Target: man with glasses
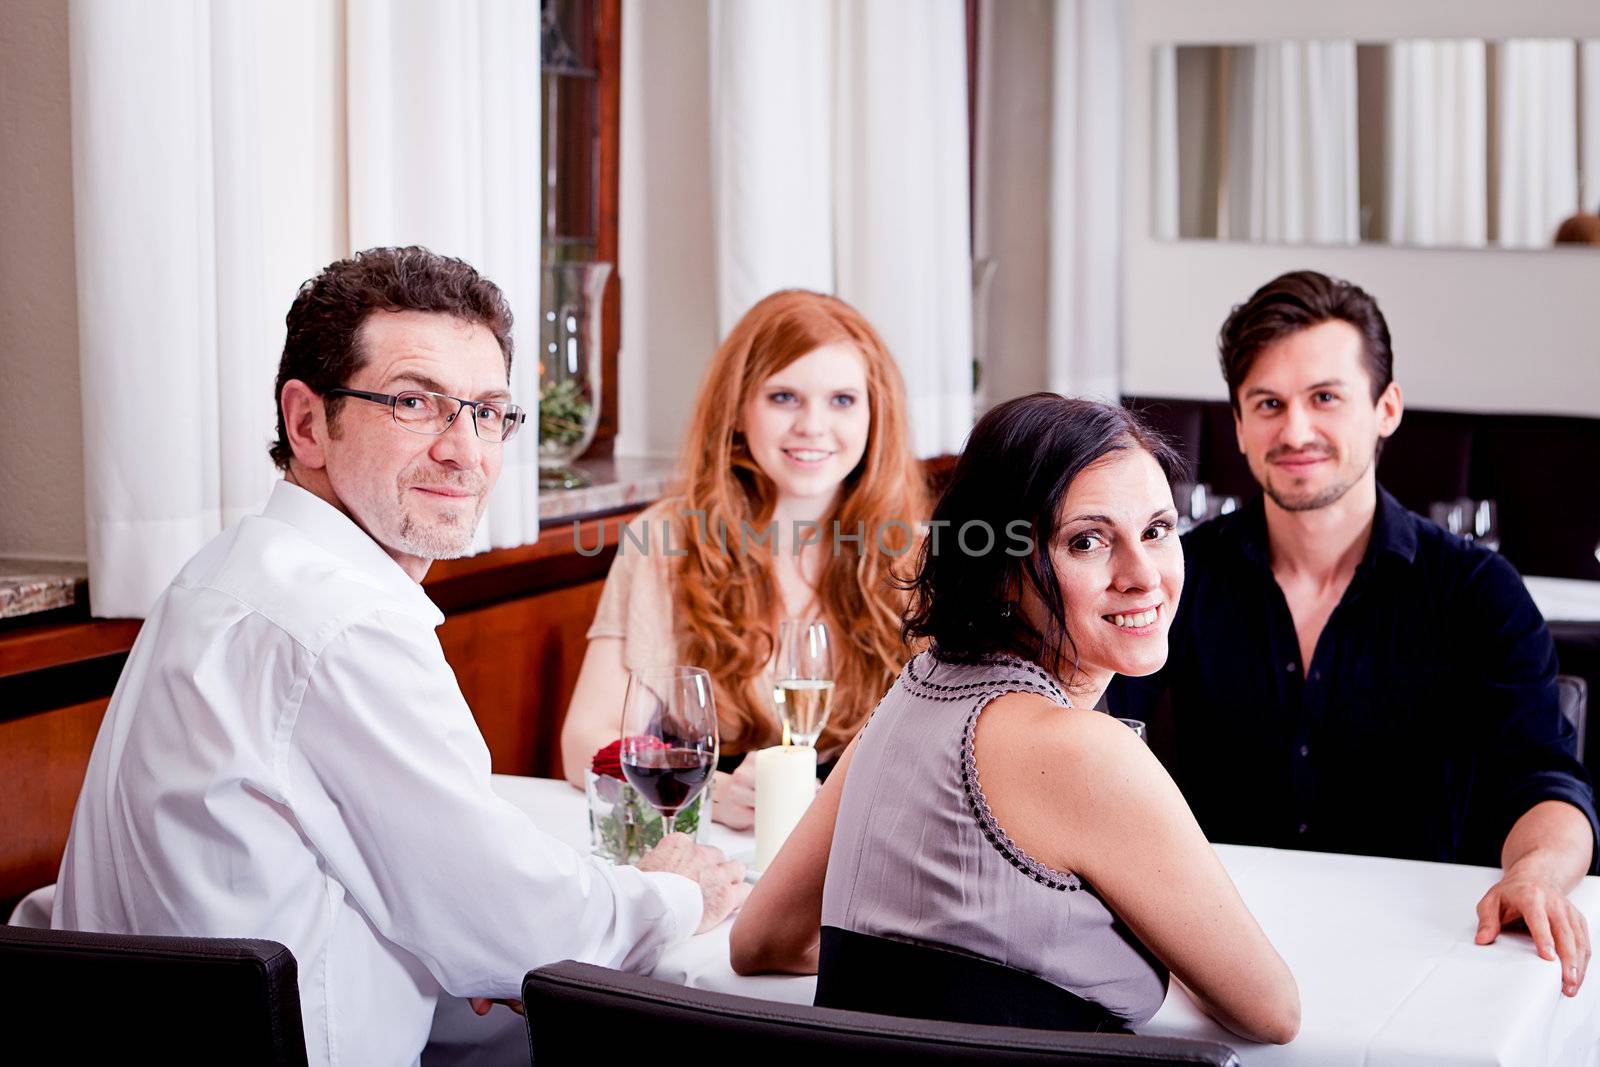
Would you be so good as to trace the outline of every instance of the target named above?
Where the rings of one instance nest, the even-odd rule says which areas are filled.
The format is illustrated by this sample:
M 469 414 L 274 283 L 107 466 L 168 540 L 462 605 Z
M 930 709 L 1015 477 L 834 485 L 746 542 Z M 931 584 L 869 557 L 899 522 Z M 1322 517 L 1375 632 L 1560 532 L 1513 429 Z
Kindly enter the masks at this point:
M 101 728 L 80 796 L 54 902 L 54 927 L 152 934 L 271 938 L 289 946 L 298 961 L 302 1012 L 311 1064 L 414 1063 L 423 1049 L 440 996 L 514 999 L 527 969 L 568 957 L 633 970 L 648 970 L 666 944 L 721 921 L 743 898 L 742 868 L 676 834 L 634 868 L 612 867 L 562 846 L 489 789 L 490 756 L 433 632 L 444 618 L 419 585 L 432 560 L 466 554 L 509 443 L 526 420 L 508 392 L 512 317 L 500 291 L 465 263 L 415 248 L 375 249 L 333 264 L 303 286 L 292 305 L 277 383 L 278 433 L 270 454 L 284 474 L 261 515 L 243 519 L 199 551 L 158 601 L 138 637 Z M 510 1061 L 527 1062 L 521 1026 L 489 1028 Z

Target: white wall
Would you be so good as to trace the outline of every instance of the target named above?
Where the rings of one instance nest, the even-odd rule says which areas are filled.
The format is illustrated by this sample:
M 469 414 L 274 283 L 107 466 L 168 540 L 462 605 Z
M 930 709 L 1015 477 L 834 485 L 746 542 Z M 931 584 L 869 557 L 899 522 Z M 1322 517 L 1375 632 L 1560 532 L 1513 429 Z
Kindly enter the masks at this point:
M 86 556 L 83 461 L 75 284 L 67 4 L 59 0 L 6 0 L 0 7 L 0 386 L 6 398 L 0 409 L 0 556 L 82 560 Z
M 1128 288 L 1124 390 L 1130 393 L 1220 399 L 1226 395 L 1215 356 L 1215 335 L 1229 309 L 1279 272 L 1306 266 L 1350 279 L 1374 293 L 1389 320 L 1396 353 L 1396 374 L 1411 405 L 1419 407 L 1600 415 L 1600 253 L 1581 249 L 1532 252 L 1258 246 L 1191 241 L 1164 243 L 1152 238 L 1151 154 L 1152 52 L 1156 44 L 1341 37 L 1362 40 L 1408 37 L 1567 37 L 1600 35 L 1600 4 L 1592 0 L 1547 0 L 1535 5 L 1489 0 L 1361 0 L 1240 0 L 1202 5 L 1183 0 L 1130 0 Z
M 705 370 L 717 344 L 710 166 L 709 0 L 623 0 L 619 210 L 619 272 L 623 297 L 622 331 L 619 355 L 619 455 L 676 457 Z

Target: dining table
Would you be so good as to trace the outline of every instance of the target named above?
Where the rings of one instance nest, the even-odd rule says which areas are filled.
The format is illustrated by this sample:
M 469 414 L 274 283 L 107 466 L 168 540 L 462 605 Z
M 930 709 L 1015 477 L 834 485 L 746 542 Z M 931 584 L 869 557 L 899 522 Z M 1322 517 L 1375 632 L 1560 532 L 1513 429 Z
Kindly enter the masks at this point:
M 1600 581 L 1558 577 L 1524 576 L 1524 584 L 1543 617 L 1550 623 L 1600 623 Z
M 1244 1065 L 1360 1065 L 1364 1067 L 1472 1065 L 1600 1067 L 1600 974 L 1590 976 L 1574 998 L 1561 995 L 1558 963 L 1539 958 L 1526 932 L 1506 931 L 1490 946 L 1475 945 L 1477 900 L 1500 878 L 1495 868 L 1220 844 L 1215 849 L 1253 914 L 1296 976 L 1302 1000 L 1302 1027 L 1294 1042 L 1279 1047 L 1243 1041 L 1206 1017 L 1176 982 L 1160 1009 L 1138 1033 L 1221 1040 L 1235 1049 Z M 731 920 L 667 949 L 652 971 L 654 977 L 696 988 L 790 1003 L 811 1003 L 815 977 L 734 975 L 727 955 Z M 590 848 L 585 796 L 564 781 L 496 775 L 492 787 L 545 831 L 580 849 Z M 754 836 L 713 823 L 703 838 L 735 859 L 751 857 Z M 1570 894 L 1593 930 L 1600 930 L 1600 877 L 1587 877 Z

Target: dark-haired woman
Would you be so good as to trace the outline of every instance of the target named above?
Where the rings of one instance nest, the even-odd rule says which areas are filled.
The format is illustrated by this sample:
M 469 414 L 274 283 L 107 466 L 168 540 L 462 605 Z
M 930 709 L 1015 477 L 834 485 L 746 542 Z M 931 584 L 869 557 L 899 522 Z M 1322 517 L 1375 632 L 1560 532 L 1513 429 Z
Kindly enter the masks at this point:
M 894 991 L 923 966 L 937 972 L 953 959 L 968 1000 L 997 1006 L 961 1012 L 968 1021 L 1016 1022 L 1072 1029 L 1122 1029 L 1150 1019 L 1165 997 L 1169 967 L 1207 1013 L 1246 1039 L 1285 1043 L 1298 1032 L 1300 1011 L 1296 982 L 1242 901 L 1169 776 L 1131 729 L 1093 708 L 1114 673 L 1145 674 L 1161 667 L 1183 577 L 1170 482 L 1176 460 L 1165 444 L 1122 408 L 1040 393 L 1003 403 L 980 420 L 933 515 L 940 539 L 925 542 L 905 630 L 931 647 L 910 661 L 751 897 L 732 931 L 733 966 L 742 973 L 819 970 L 819 1004 L 916 1014 Z M 1040 988 L 1045 1019 L 1016 1012 Z

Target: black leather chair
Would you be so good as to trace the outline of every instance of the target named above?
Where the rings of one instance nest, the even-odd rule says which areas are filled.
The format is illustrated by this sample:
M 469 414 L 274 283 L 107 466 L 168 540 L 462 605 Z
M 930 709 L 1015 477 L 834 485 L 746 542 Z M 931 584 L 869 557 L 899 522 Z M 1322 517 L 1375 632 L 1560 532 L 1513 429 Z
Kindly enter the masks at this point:
M 821 935 L 817 990 L 814 1003 L 821 1007 L 913 1018 L 937 1019 L 945 1022 L 1087 1032 L 1128 1033 L 1124 1022 L 1099 1006 L 1037 976 L 983 958 L 944 948 L 895 940 L 824 925 Z
M 1586 752 L 1586 736 L 1587 682 L 1583 677 L 1572 675 L 1558 675 L 1556 680 L 1558 689 L 1559 706 L 1563 714 L 1575 728 L 1578 758 L 1583 759 Z
M 284 945 L 262 940 L 136 936 L 0 926 L 0 1015 L 8 1048 L 33 1047 L 38 1062 L 94 1064 L 144 1060 L 165 1064 L 228 1064 L 232 1067 L 304 1067 L 307 1063 L 294 957 Z
M 1142 1067 L 1164 1064 L 1234 1067 L 1240 1062 L 1231 1048 L 1215 1042 L 1118 1034 L 1093 1034 L 917 1020 L 768 1001 L 703 991 L 566 960 L 528 973 L 523 985 L 533 1064 L 538 1067 L 580 1063 L 595 1057 L 597 1047 L 665 1062 L 702 1062 L 731 1050 L 758 1059 L 776 1054 L 786 1063 L 813 1056 L 830 1067 L 921 1065 L 1072 1065 Z

